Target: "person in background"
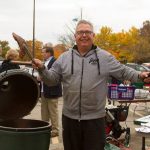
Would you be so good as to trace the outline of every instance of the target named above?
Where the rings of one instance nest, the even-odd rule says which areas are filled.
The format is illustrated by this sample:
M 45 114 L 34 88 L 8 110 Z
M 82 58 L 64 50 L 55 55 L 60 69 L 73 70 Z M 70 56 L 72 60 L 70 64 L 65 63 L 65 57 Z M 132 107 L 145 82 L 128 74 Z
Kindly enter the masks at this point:
M 105 142 L 105 109 L 107 92 L 108 90 L 107 83 L 109 76 L 112 76 L 119 80 L 129 80 L 133 82 L 139 79 L 137 78 L 143 79 L 147 78 L 147 82 L 150 82 L 150 78 L 148 78 L 149 72 L 144 72 L 140 73 L 120 63 L 108 52 L 99 48 L 93 44 L 94 36 L 95 36 L 93 26 L 89 21 L 84 20 L 80 20 L 77 24 L 75 34 L 76 45 L 72 48 L 62 54 L 54 63 L 51 69 L 48 70 L 44 65 L 39 59 L 34 59 L 33 67 L 37 69 L 40 75 L 42 80 L 46 84 L 52 86 L 62 82 L 63 88 L 63 97 L 64 101 L 63 105 L 62 118 L 63 138 L 64 150 L 104 150 Z
M 5 61 L 4 59 L 0 67 L 0 73 L 1 73 L 8 70 L 15 69 L 20 69 L 20 66 L 17 64 L 10 62 L 13 60 L 17 60 L 19 57 L 19 52 L 17 50 L 11 49 L 9 50 L 8 50 L 5 56 Z
M 62 88 L 60 82 L 58 85 L 54 86 L 47 86 L 45 83 L 41 82 L 41 117 L 43 121 L 51 122 L 52 128 L 51 137 L 55 137 L 59 135 L 58 117 L 58 98 L 62 96 Z M 55 61 L 56 60 L 54 56 L 54 52 L 52 47 L 45 47 L 42 49 L 42 53 L 44 61 L 45 67 L 48 69 L 50 69 L 52 65 Z

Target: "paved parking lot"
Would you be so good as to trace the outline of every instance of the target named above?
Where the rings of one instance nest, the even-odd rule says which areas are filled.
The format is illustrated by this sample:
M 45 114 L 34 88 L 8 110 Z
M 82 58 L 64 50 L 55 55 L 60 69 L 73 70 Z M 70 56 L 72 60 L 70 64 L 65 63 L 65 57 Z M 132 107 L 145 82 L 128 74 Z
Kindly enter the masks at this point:
M 51 141 L 49 150 L 63 150 L 62 137 L 61 130 L 62 132 L 61 120 L 62 108 L 63 102 L 61 97 L 59 100 L 59 122 L 60 134 L 59 139 L 58 137 L 59 143 L 57 144 L 53 144 L 51 139 Z M 36 106 L 31 112 L 28 116 L 24 117 L 25 118 L 30 119 L 34 119 L 41 120 L 41 114 L 40 113 L 41 105 L 40 101 L 39 101 Z
M 126 122 L 121 122 L 121 126 L 124 127 L 126 127 L 126 125 L 131 128 L 131 133 L 130 148 L 133 150 L 141 150 L 142 141 L 142 137 L 136 133 L 135 128 L 138 126 L 133 123 L 134 119 L 135 119 L 139 118 L 143 116 L 150 115 L 150 110 L 149 108 L 149 113 L 145 107 L 145 103 L 140 103 L 142 104 L 138 104 L 138 108 L 137 106 L 136 110 L 134 114 L 134 109 L 137 104 L 131 104 L 129 108 L 130 108 L 128 116 Z M 59 100 L 59 122 L 60 130 L 59 143 L 57 144 L 53 144 L 51 140 L 50 147 L 50 149 L 48 150 L 63 150 L 62 138 L 61 133 L 62 129 L 61 122 L 61 115 L 63 102 L 61 97 Z M 40 120 L 40 102 L 38 102 L 36 106 L 29 115 L 24 118 L 36 119 Z M 149 146 L 150 146 L 150 138 L 146 138 L 146 145 Z M 124 134 L 122 134 L 122 137 L 124 137 Z

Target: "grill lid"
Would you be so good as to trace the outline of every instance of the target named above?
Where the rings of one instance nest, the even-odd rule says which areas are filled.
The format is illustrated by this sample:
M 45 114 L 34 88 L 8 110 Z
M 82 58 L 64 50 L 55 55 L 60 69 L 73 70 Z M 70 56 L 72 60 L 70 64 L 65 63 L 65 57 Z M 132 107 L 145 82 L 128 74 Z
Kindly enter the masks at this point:
M 4 120 L 12 119 L 16 119 L 21 118 L 29 114 L 29 113 L 35 106 L 38 100 L 39 96 L 39 86 L 36 79 L 28 73 L 19 69 L 15 69 L 13 70 L 9 70 L 0 74 L 0 118 Z

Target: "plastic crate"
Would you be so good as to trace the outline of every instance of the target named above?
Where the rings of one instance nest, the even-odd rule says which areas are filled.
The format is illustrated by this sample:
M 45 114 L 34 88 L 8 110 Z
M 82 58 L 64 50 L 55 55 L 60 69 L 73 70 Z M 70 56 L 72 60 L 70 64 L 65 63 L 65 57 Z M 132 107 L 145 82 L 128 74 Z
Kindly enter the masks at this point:
M 135 87 L 136 86 L 123 86 L 113 85 L 109 85 L 108 88 L 108 98 L 111 100 L 132 100 L 134 99 Z

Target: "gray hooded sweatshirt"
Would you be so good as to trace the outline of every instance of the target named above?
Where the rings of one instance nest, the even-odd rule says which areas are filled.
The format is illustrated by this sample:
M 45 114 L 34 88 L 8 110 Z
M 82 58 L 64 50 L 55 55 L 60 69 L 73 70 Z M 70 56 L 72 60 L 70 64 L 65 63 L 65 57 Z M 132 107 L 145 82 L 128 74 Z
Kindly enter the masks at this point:
M 63 114 L 68 117 L 73 119 L 84 120 L 95 119 L 100 118 L 105 116 L 105 109 L 107 92 L 108 88 L 107 89 L 108 83 L 108 76 L 112 76 L 119 80 L 130 80 L 134 82 L 138 80 L 138 74 L 140 73 L 124 65 L 119 63 L 110 53 L 95 46 L 85 55 L 81 56 L 77 49 L 69 49 L 69 51 L 63 53 L 55 62 L 50 70 L 44 69 L 40 70 L 39 72 L 44 82 L 50 86 L 55 85 L 62 81 L 63 89 L 63 97 L 64 101 L 63 108 Z

